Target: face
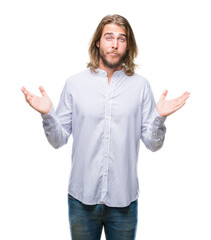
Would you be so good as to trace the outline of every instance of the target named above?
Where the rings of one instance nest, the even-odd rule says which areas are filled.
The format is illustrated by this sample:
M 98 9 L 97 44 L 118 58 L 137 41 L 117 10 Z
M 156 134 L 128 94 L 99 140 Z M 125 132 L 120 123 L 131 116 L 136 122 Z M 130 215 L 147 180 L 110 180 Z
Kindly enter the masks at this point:
M 95 46 L 99 47 L 100 59 L 100 68 L 104 67 L 112 69 L 121 69 L 122 63 L 126 55 L 127 51 L 127 38 L 125 29 L 123 27 L 113 24 L 109 24 L 105 25 L 100 39 Z

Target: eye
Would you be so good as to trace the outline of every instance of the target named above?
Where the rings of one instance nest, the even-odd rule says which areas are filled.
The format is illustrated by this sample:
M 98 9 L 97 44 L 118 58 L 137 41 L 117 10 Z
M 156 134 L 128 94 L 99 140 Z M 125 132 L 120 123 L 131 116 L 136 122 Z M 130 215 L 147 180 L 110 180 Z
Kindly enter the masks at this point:
M 127 39 L 124 38 L 120 38 L 120 41 L 123 42 Z
M 112 37 L 108 36 L 107 35 L 106 40 L 111 40 L 111 38 Z

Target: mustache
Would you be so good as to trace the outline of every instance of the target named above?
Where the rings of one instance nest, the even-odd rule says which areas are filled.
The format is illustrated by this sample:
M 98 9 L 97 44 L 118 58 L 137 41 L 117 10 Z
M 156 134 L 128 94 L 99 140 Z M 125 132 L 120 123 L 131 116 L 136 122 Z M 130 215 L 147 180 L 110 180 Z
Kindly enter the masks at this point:
M 119 53 L 115 51 L 111 51 L 107 53 L 113 53 L 119 55 Z

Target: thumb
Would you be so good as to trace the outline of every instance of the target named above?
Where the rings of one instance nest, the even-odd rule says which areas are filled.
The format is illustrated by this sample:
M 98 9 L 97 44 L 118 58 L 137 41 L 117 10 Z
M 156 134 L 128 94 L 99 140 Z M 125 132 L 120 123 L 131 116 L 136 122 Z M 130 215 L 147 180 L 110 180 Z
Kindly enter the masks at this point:
M 47 95 L 43 87 L 41 86 L 40 85 L 39 89 L 42 95 L 43 96 Z
M 160 99 L 165 100 L 166 96 L 167 96 L 168 90 L 165 89 L 162 94 Z

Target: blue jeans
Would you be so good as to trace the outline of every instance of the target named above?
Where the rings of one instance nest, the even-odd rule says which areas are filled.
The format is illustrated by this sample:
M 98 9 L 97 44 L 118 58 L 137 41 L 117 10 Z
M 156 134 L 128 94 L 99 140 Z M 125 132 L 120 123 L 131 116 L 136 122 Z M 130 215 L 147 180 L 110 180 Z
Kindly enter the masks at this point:
M 129 206 L 125 207 L 109 207 L 104 204 L 86 205 L 76 199 L 68 194 L 69 219 L 70 229 L 70 233 L 73 240 L 100 240 L 103 226 L 105 232 L 106 240 L 135 240 L 138 218 L 138 200 L 132 202 Z

